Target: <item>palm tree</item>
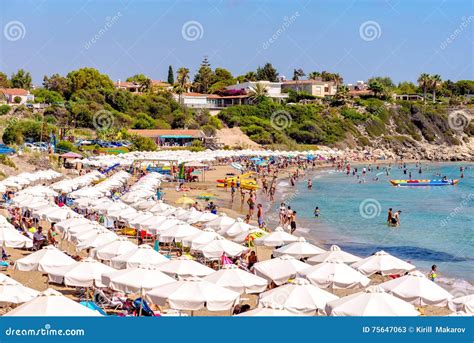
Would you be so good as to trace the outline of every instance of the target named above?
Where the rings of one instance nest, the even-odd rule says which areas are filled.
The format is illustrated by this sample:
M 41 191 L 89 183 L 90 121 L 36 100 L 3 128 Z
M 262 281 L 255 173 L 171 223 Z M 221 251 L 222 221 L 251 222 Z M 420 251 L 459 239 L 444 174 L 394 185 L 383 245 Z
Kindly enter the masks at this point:
M 419 85 L 423 90 L 423 98 L 426 103 L 426 101 L 428 87 L 430 83 L 430 75 L 427 73 L 423 73 L 418 77 L 417 81 Z
M 187 91 L 189 87 L 190 78 L 189 75 L 189 69 L 187 68 L 182 67 L 177 70 L 177 84 L 175 85 L 175 89 L 179 96 L 179 103 L 181 103 L 181 94 Z
M 349 89 L 346 85 L 342 85 L 337 87 L 337 91 L 335 95 L 335 99 L 339 101 L 344 104 L 347 102 L 349 94 Z
M 300 78 L 306 75 L 302 69 L 301 68 L 299 69 L 294 69 L 293 78 L 294 81 L 296 81 L 297 91 L 298 93 L 300 90 L 300 86 L 299 82 Z
M 309 79 L 314 80 L 321 78 L 321 73 L 316 71 L 312 72 L 310 72 L 308 76 Z
M 151 90 L 152 84 L 151 79 L 147 78 L 139 82 L 140 92 L 147 92 Z
M 268 92 L 268 90 L 267 86 L 259 82 L 257 82 L 254 87 L 251 87 L 249 93 L 249 98 L 252 102 L 257 103 L 258 103 L 263 100 L 266 96 Z
M 244 79 L 247 81 L 256 81 L 257 79 L 257 74 L 253 71 L 251 71 L 249 72 L 244 75 Z
M 432 90 L 432 100 L 434 104 L 436 100 L 436 91 L 438 87 L 442 84 L 442 79 L 440 75 L 436 74 L 430 77 Z
M 336 86 L 337 87 L 343 83 L 343 77 L 338 73 L 334 73 L 333 76 L 333 81 L 335 82 Z

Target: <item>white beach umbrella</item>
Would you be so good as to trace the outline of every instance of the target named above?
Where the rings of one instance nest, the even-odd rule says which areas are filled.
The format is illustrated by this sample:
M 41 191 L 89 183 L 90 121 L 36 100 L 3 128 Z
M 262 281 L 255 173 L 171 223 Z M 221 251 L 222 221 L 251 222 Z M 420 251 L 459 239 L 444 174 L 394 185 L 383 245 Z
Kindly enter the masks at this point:
M 157 269 L 171 276 L 184 277 L 197 276 L 202 277 L 214 273 L 214 270 L 198 262 L 192 260 L 184 256 L 163 263 L 157 266 Z
M 267 280 L 256 275 L 245 271 L 239 268 L 235 265 L 224 265 L 220 270 L 216 271 L 209 275 L 204 277 L 203 279 L 239 293 L 248 293 L 246 294 L 255 293 L 261 293 L 267 288 L 268 284 Z
M 167 204 L 160 200 L 158 201 L 156 201 L 154 205 L 148 211 L 153 213 L 155 214 L 159 214 L 168 210 L 174 207 Z
M 273 251 L 274 256 L 288 255 L 299 259 L 302 258 L 314 256 L 325 252 L 326 251 L 306 241 L 303 237 L 299 237 L 297 241 L 281 247 Z
M 341 250 L 337 245 L 332 245 L 329 250 L 323 253 L 313 256 L 307 260 L 307 263 L 312 265 L 328 261 L 332 261 L 337 260 L 346 263 L 354 263 L 361 260 L 361 258 Z
M 307 279 L 296 278 L 291 282 L 260 294 L 259 299 L 259 305 L 279 305 L 289 310 L 314 315 L 318 313 L 325 314 L 325 307 L 328 302 L 340 298 L 313 285 Z
M 61 284 L 72 287 L 91 287 L 95 286 L 100 287 L 106 287 L 102 283 L 101 278 L 104 273 L 109 273 L 116 270 L 91 258 L 88 258 L 84 260 L 68 266 L 57 268 L 53 271 L 49 273 L 49 280 L 54 283 Z
M 285 255 L 276 258 L 255 263 L 252 268 L 253 272 L 257 275 L 263 277 L 269 281 L 273 281 L 276 285 L 280 285 L 286 283 L 290 279 L 294 278 L 300 272 L 310 267 L 310 265 L 300 261 L 291 256 Z
M 68 317 L 75 316 L 79 317 L 88 316 L 102 316 L 98 311 L 92 310 L 64 296 L 60 293 L 52 289 L 48 289 L 33 299 L 17 307 L 3 316 L 25 316 L 29 317 L 33 316 L 62 317 L 66 316 Z
M 232 237 L 236 236 L 245 232 L 247 232 L 253 227 L 249 224 L 245 223 L 242 219 L 238 218 L 237 219 L 232 225 L 222 228 L 217 232 L 220 234 L 227 237 Z
M 56 268 L 71 265 L 76 263 L 76 261 L 66 254 L 53 246 L 49 245 L 44 248 L 16 261 L 14 268 L 21 271 L 39 271 L 49 273 L 47 272 L 54 271 Z
M 148 229 L 149 232 L 153 234 L 159 234 L 179 224 L 186 224 L 186 223 L 178 219 L 174 218 L 169 218 L 164 221 L 161 222 L 158 227 Z
M 474 314 L 474 294 L 470 294 L 470 295 L 463 296 L 451 299 L 448 303 L 448 307 L 453 311 L 462 311 L 472 315 Z
M 176 282 L 176 280 L 160 271 L 155 267 L 143 265 L 138 265 L 137 267 L 115 271 L 107 274 L 103 274 L 102 279 L 102 283 L 108 287 L 117 290 L 125 292 L 138 292 L 142 294 L 156 287 L 166 284 Z
M 148 219 L 153 217 L 154 215 L 150 213 L 146 212 L 140 212 L 139 211 L 140 215 L 134 217 L 128 220 L 128 224 L 133 227 L 138 227 L 140 224 L 141 223 Z
M 383 289 L 377 286 L 370 286 L 365 291 L 353 294 L 327 303 L 326 308 L 326 314 L 333 316 L 419 316 L 420 314 L 413 305 L 383 291 Z
M 11 227 L 4 226 L 0 228 L 0 246 L 4 247 L 15 248 L 30 248 L 34 245 L 30 238 L 23 235 L 15 229 Z
M 159 239 L 162 243 L 163 242 L 169 243 L 174 241 L 177 242 L 181 242 L 181 240 L 187 237 L 192 236 L 200 232 L 200 230 L 186 223 L 179 223 L 168 229 L 163 231 L 160 230 Z
M 170 261 L 166 257 L 161 254 L 148 245 L 142 244 L 124 254 L 115 257 L 111 259 L 111 266 L 117 269 L 121 269 L 138 267 L 140 265 L 156 266 L 164 262 Z
M 210 242 L 218 237 L 223 237 L 214 231 L 214 230 L 207 228 L 201 231 L 200 231 L 194 235 L 184 238 L 181 243 L 186 247 L 190 247 L 193 251 L 204 245 Z
M 10 277 L 5 275 L 5 274 L 0 273 L 0 282 L 5 282 L 11 284 L 20 284 L 21 286 L 21 283 Z
M 147 297 L 155 304 L 160 306 L 169 305 L 170 308 L 178 310 L 190 310 L 192 311 L 206 308 L 210 311 L 218 311 L 231 310 L 239 301 L 239 293 L 227 289 L 210 282 L 201 279 L 197 277 L 191 277 L 176 282 L 160 286 L 147 293 Z
M 189 223 L 204 223 L 209 222 L 219 217 L 217 215 L 207 211 L 203 211 L 205 212 L 200 212 L 198 217 L 192 218 L 190 218 L 186 221 Z
M 432 305 L 437 306 L 445 306 L 448 304 L 448 300 L 452 298 L 452 295 L 443 288 L 430 280 L 422 273 L 418 271 L 412 271 L 406 275 L 383 283 L 378 285 L 388 293 L 392 294 L 406 301 L 418 306 Z
M 393 256 L 389 254 L 384 251 L 379 251 L 373 255 L 359 261 L 351 265 L 356 269 L 365 275 L 369 276 L 379 272 L 383 275 L 402 274 L 406 272 L 414 270 L 416 267 L 413 265 Z
M 295 242 L 298 240 L 298 237 L 284 231 L 284 229 L 278 226 L 273 232 L 267 235 L 260 238 L 255 239 L 254 243 L 257 245 L 261 245 L 269 247 L 276 247 Z
M 16 282 L 11 282 L 6 279 L 0 282 L 0 305 L 15 304 L 23 303 L 31 300 L 38 296 L 39 292 L 33 289 L 24 286 L 15 281 Z
M 115 240 L 107 243 L 91 250 L 91 256 L 95 258 L 100 260 L 109 261 L 113 258 L 120 255 L 124 254 L 136 248 L 138 246 L 132 242 L 126 237 L 121 236 Z
M 68 229 L 73 226 L 83 224 L 92 223 L 89 219 L 82 217 L 76 217 L 68 219 L 58 222 L 55 224 L 55 228 L 62 232 L 66 231 Z
M 196 250 L 202 253 L 206 258 L 211 259 L 216 259 L 221 258 L 222 255 L 225 255 L 229 257 L 235 257 L 241 255 L 243 252 L 248 251 L 248 248 L 233 242 L 222 237 L 216 237 L 215 239 L 208 243 L 204 245 L 197 248 Z
M 252 316 L 271 317 L 276 316 L 280 317 L 301 316 L 308 316 L 310 315 L 299 312 L 293 312 L 286 309 L 282 306 L 272 305 L 274 306 L 267 306 L 263 305 L 263 307 L 258 307 L 252 310 L 247 311 L 236 315 L 244 317 L 249 316 L 254 317 Z
M 87 223 L 71 226 L 64 231 L 63 238 L 70 241 L 75 242 L 80 242 L 90 238 L 91 237 L 98 234 L 98 232 L 105 230 L 105 227 L 96 222 L 89 222 Z
M 79 217 L 80 215 L 72 210 L 68 208 L 59 207 L 59 208 L 52 210 L 54 211 L 49 211 L 43 214 L 42 218 L 47 221 L 51 223 L 55 222 L 59 222 L 68 219 L 68 218 Z
M 232 218 L 227 216 L 225 213 L 222 213 L 218 215 L 219 216 L 211 221 L 210 221 L 205 224 L 205 227 L 214 229 L 215 230 L 219 230 L 228 228 L 230 226 L 236 222 L 236 220 Z
M 328 261 L 311 267 L 300 272 L 300 275 L 305 277 L 313 284 L 322 288 L 343 289 L 361 287 L 367 286 L 370 282 L 369 278 L 342 262 L 335 260 L 337 261 Z
M 79 251 L 86 249 L 95 248 L 97 247 L 116 240 L 119 237 L 115 233 L 109 230 L 105 229 L 98 229 L 100 230 L 96 230 L 97 234 L 92 236 L 85 240 L 80 241 L 76 246 L 76 250 Z
M 139 223 L 138 226 L 140 229 L 144 229 L 151 233 L 157 234 L 158 230 L 158 229 L 162 223 L 169 219 L 165 216 L 159 215 L 153 215 L 153 216 Z

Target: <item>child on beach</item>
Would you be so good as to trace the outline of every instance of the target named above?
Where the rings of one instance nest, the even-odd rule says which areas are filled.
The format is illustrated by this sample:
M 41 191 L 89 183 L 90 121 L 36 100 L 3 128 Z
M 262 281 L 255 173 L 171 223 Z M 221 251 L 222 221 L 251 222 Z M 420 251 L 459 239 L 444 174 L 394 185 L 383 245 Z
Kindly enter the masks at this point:
M 428 277 L 431 281 L 436 282 L 437 276 L 438 278 L 437 271 L 437 265 L 433 265 L 429 274 L 428 273 Z

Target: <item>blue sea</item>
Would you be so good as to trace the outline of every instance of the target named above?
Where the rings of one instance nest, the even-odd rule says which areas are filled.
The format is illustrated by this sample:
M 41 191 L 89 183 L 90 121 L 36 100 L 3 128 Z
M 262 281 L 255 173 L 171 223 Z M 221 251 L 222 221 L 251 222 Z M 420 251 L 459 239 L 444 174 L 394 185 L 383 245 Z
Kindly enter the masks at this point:
M 451 280 L 474 280 L 474 164 L 438 163 L 440 164 L 423 164 L 421 175 L 415 164 L 408 164 L 407 169 L 412 172 L 412 179 L 441 179 L 439 175 L 460 179 L 460 165 L 467 167 L 459 184 L 455 186 L 429 187 L 394 187 L 390 184 L 389 179 L 404 179 L 408 178 L 398 166 L 392 165 L 387 176 L 384 165 L 367 173 L 365 179 L 332 170 L 326 170 L 314 172 L 308 171 L 305 177 L 300 179 L 296 186 L 291 188 L 286 181 L 281 181 L 278 190 L 286 201 L 297 213 L 300 234 L 309 237 L 327 248 L 332 244 L 337 244 L 344 250 L 363 257 L 370 255 L 379 250 L 384 250 L 398 257 L 414 264 L 422 271 L 427 271 L 436 263 L 440 275 Z M 386 222 L 389 207 L 395 211 L 401 210 L 401 225 L 397 227 L 389 227 Z M 309 191 L 305 185 L 308 178 L 313 178 L 313 189 Z M 319 218 L 314 218 L 313 211 L 317 205 L 322 213 Z M 358 170 L 360 175 L 363 166 L 359 165 Z M 274 212 L 280 204 L 274 204 Z

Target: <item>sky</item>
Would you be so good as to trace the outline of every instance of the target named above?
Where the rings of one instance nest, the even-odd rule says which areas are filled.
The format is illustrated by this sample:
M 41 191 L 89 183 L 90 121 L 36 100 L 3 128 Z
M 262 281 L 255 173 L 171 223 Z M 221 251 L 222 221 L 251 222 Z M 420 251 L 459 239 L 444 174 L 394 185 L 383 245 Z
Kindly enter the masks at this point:
M 124 80 L 131 75 L 142 73 L 153 79 L 166 79 L 169 64 L 176 70 L 185 65 L 194 75 L 204 56 L 208 56 L 211 66 L 227 68 L 236 76 L 255 69 L 267 62 L 271 62 L 281 75 L 291 78 L 295 68 L 302 68 L 306 73 L 325 70 L 340 73 L 347 84 L 375 76 L 389 76 L 395 81 L 415 81 L 421 72 L 439 74 L 446 80 L 474 79 L 474 1 L 470 0 L 345 0 L 320 1 L 300 0 L 193 0 L 0 0 L 0 71 L 10 75 L 21 67 L 31 73 L 35 84 L 40 85 L 44 75 L 61 74 L 83 67 L 93 67 L 108 75 L 114 80 Z

